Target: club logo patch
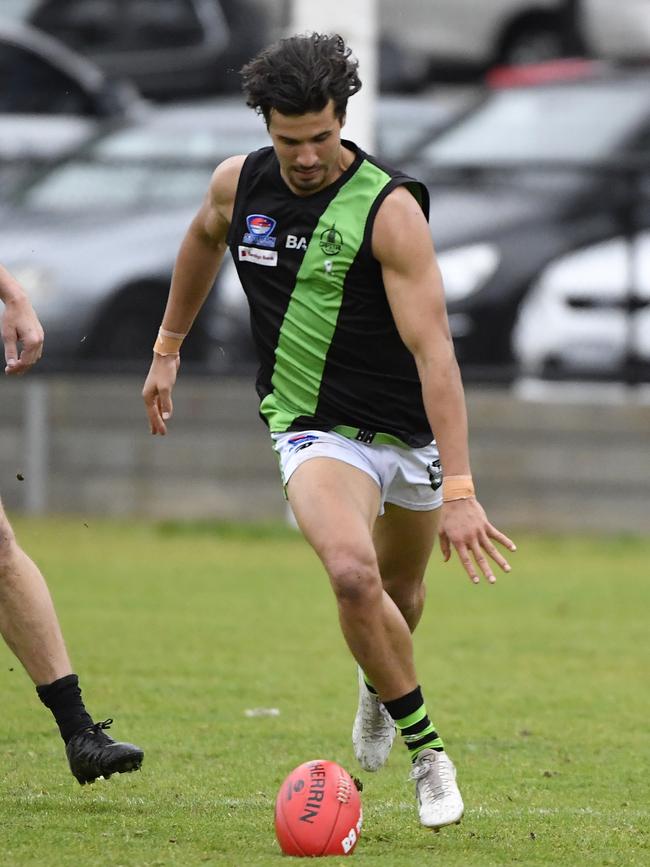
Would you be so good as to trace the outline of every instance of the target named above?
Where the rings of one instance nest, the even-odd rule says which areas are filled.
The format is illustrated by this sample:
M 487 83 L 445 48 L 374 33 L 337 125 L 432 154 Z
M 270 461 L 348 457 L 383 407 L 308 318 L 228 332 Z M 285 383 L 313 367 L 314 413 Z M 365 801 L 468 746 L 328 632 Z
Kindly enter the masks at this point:
M 253 244 L 259 246 L 271 248 L 276 246 L 276 237 L 272 235 L 277 223 L 274 219 L 262 214 L 254 214 L 246 216 L 246 223 L 248 231 L 243 235 L 243 244 Z
M 443 479 L 443 473 L 440 460 L 434 461 L 427 466 L 427 470 L 429 477 L 431 486 L 434 491 L 438 490 L 441 487 Z
M 328 256 L 336 255 L 341 251 L 343 240 L 341 233 L 336 230 L 335 223 L 328 229 L 327 229 L 321 234 L 319 242 L 320 249 Z

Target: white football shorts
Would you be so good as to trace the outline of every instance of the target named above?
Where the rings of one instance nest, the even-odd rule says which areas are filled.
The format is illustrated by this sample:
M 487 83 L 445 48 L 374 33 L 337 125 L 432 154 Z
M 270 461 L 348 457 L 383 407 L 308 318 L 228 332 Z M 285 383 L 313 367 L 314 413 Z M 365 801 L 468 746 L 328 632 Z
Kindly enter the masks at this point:
M 394 445 L 366 443 L 345 437 L 333 431 L 308 430 L 298 432 L 272 433 L 273 447 L 279 458 L 280 470 L 285 488 L 296 469 L 305 461 L 318 457 L 326 457 L 342 461 L 358 468 L 371 477 L 380 488 L 380 504 L 379 515 L 383 514 L 385 502 L 410 510 L 425 511 L 436 509 L 442 505 L 442 475 L 437 447 L 435 441 L 421 448 L 407 448 Z

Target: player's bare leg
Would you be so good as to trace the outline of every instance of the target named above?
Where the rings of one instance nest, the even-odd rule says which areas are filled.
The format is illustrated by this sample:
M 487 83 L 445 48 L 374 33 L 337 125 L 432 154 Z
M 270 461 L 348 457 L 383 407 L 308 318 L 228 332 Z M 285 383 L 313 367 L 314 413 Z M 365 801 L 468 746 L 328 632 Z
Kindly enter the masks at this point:
M 48 684 L 73 672 L 48 588 L 40 570 L 18 545 L 11 527 L 0 504 L 0 631 L 7 644 L 22 664 L 36 685 Z
M 117 743 L 107 736 L 104 731 L 112 721 L 95 724 L 83 705 L 77 677 L 73 672 L 57 617 L 47 585 L 39 569 L 18 544 L 0 502 L 0 632 L 35 684 L 40 698 L 53 713 L 66 746 L 66 752 L 72 772 L 81 783 L 91 782 L 99 776 L 109 777 L 111 773 L 134 770 L 140 767 L 144 752 L 131 744 Z
M 415 512 L 386 503 L 384 513 L 374 524 L 373 540 L 384 589 L 396 604 L 413 633 L 423 611 L 425 593 L 424 574 L 434 543 L 438 521 L 438 510 Z M 379 698 L 376 691 L 360 669 L 358 705 L 352 732 L 352 739 L 355 755 L 361 766 L 368 771 L 378 771 L 388 759 L 395 737 L 395 723 Z
M 426 592 L 424 579 L 426 570 L 436 539 L 440 510 L 412 511 L 387 503 L 384 514 L 378 518 L 374 526 L 373 539 L 384 589 L 397 605 L 409 626 L 410 630 L 414 631 L 422 615 Z
M 288 496 L 300 529 L 320 558 L 329 576 L 337 601 L 341 628 L 353 656 L 371 679 L 383 701 L 402 696 L 415 688 L 416 683 L 410 630 L 399 609 L 383 589 L 371 533 L 379 507 L 379 489 L 370 476 L 355 467 L 335 459 L 318 457 L 304 462 L 294 473 L 288 483 Z
M 337 599 L 342 630 L 352 653 L 377 693 L 375 708 L 383 706 L 400 730 L 413 761 L 412 776 L 415 782 L 421 824 L 436 829 L 461 819 L 463 812 L 463 802 L 455 782 L 455 770 L 427 713 L 415 673 L 411 632 L 407 620 L 382 585 L 377 554 L 372 536 L 379 504 L 379 490 L 371 477 L 355 467 L 334 459 L 319 457 L 302 463 L 288 481 L 288 495 L 299 526 L 325 566 Z M 422 612 L 417 580 L 413 580 L 410 593 L 402 595 L 406 606 L 408 597 L 411 622 L 416 622 Z M 419 517 L 417 521 L 427 528 L 426 539 L 414 548 L 423 563 L 425 550 L 432 547 L 436 519 Z M 394 563 L 396 575 L 401 565 L 396 554 L 385 548 L 383 555 L 387 564 Z M 409 517 L 395 513 L 395 524 L 403 522 Z
M 374 530 L 374 539 L 384 587 L 399 608 L 413 632 L 422 616 L 425 597 L 425 572 L 436 539 L 440 509 L 414 512 L 387 503 L 384 515 L 377 520 Z M 423 749 L 416 755 L 411 775 L 416 785 L 416 795 L 422 824 L 436 829 L 460 820 L 464 807 L 456 781 L 455 767 L 443 749 Z

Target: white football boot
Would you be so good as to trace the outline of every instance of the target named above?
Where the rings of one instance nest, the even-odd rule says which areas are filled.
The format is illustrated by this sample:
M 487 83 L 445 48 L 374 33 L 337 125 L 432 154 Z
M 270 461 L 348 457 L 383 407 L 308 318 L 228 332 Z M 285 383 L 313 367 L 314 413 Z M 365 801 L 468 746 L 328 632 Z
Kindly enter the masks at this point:
M 395 723 L 377 695 L 369 691 L 364 680 L 363 673 L 359 668 L 359 702 L 352 732 L 352 739 L 355 756 L 363 769 L 370 772 L 374 772 L 380 769 L 385 763 L 389 755 L 396 733 Z
M 425 749 L 418 756 L 413 765 L 410 778 L 415 780 L 420 823 L 435 830 L 454 823 L 459 824 L 464 812 L 464 804 L 456 782 L 456 771 L 452 762 L 444 751 Z

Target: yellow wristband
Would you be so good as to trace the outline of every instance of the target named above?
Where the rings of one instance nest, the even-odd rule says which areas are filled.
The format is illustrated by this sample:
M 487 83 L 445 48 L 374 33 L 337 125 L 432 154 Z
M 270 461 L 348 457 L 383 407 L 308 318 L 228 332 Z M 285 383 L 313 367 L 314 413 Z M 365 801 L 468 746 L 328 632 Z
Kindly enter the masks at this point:
M 475 497 L 475 491 L 471 475 L 457 475 L 444 477 L 442 489 L 443 497 L 443 502 L 447 502 Z
M 161 356 L 174 355 L 179 355 L 180 348 L 186 335 L 173 332 L 160 328 L 153 348 L 153 352 Z

